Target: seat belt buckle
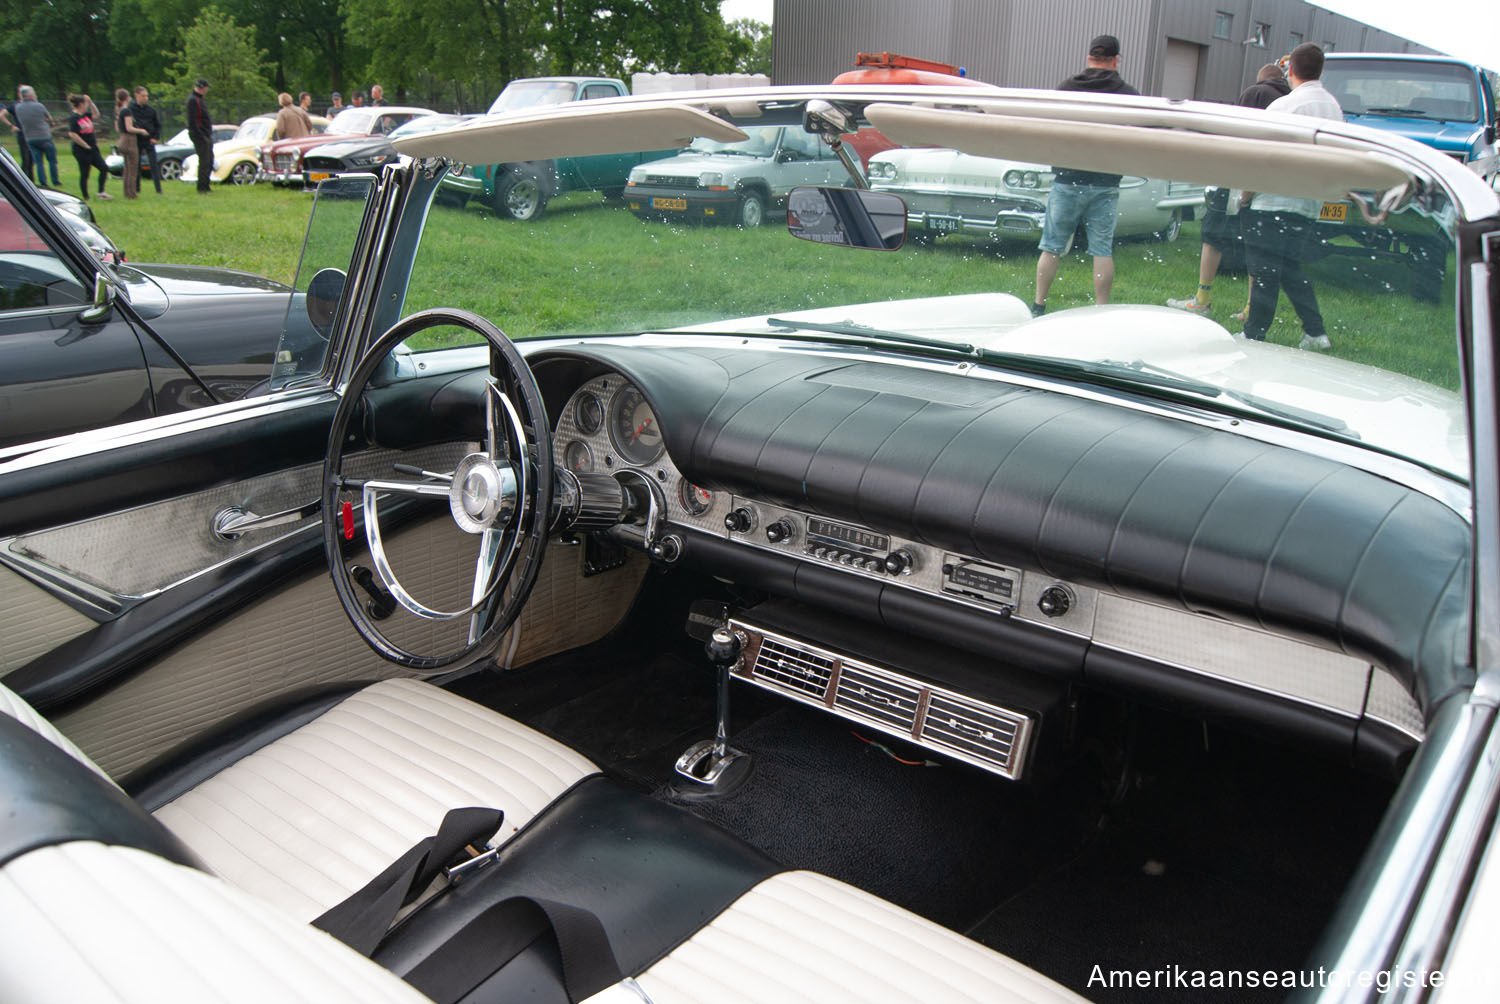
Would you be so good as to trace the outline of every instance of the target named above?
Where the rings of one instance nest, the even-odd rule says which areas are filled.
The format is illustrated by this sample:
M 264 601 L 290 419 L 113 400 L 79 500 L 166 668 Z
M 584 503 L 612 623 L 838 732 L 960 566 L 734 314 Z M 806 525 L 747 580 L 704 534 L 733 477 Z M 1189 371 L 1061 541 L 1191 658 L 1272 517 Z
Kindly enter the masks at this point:
M 477 850 L 470 858 L 444 869 L 443 873 L 449 886 L 457 885 L 459 881 L 473 872 L 496 860 L 499 852 L 497 847 L 487 845 L 481 850 Z M 471 844 L 469 850 L 475 850 Z

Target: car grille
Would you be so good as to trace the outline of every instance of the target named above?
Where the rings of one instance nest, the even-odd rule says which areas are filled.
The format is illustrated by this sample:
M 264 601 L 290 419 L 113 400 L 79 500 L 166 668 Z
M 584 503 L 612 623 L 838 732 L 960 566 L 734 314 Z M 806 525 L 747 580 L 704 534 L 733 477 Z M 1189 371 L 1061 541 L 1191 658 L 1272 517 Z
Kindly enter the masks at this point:
M 684 177 L 667 175 L 655 175 L 647 174 L 643 184 L 683 188 L 699 188 L 697 179 Z
M 296 154 L 292 153 L 276 153 L 273 157 L 271 165 L 272 170 L 283 172 L 294 170 L 297 164 L 298 158 Z
M 741 679 L 927 748 L 1009 778 L 1020 776 L 1034 723 L 1032 716 L 927 684 L 897 671 L 852 659 L 736 620 L 730 626 L 744 638 L 747 667 L 736 671 Z
M 342 161 L 337 158 L 310 156 L 303 161 L 304 168 L 310 170 L 340 170 L 343 166 Z

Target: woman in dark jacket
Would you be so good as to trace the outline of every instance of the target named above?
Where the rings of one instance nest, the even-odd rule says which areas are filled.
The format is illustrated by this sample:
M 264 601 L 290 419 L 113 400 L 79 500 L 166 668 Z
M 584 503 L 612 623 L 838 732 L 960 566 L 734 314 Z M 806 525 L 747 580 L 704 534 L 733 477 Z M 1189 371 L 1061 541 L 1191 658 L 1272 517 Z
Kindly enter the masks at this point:
M 72 110 L 68 122 L 68 134 L 72 144 L 72 151 L 79 169 L 81 195 L 86 202 L 89 198 L 88 187 L 90 168 L 98 168 L 98 194 L 101 199 L 108 200 L 112 198 L 105 190 L 108 171 L 98 146 L 98 130 L 99 114 L 98 109 L 87 94 L 75 94 L 68 97 Z

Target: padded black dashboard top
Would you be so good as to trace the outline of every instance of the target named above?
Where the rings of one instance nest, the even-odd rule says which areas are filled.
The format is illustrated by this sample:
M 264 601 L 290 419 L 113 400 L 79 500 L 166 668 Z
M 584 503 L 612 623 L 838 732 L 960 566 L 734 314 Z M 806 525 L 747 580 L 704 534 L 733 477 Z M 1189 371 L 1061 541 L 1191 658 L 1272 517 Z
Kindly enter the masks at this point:
M 580 358 L 620 371 L 639 386 L 656 412 L 671 458 L 685 476 L 703 485 L 856 522 L 918 541 L 1290 635 L 1376 662 L 1399 676 L 1426 710 L 1473 679 L 1466 666 L 1470 528 L 1457 513 L 1417 491 L 1339 462 L 1203 426 L 1055 392 L 864 360 L 745 348 L 670 348 L 598 343 L 532 357 L 533 367 Z

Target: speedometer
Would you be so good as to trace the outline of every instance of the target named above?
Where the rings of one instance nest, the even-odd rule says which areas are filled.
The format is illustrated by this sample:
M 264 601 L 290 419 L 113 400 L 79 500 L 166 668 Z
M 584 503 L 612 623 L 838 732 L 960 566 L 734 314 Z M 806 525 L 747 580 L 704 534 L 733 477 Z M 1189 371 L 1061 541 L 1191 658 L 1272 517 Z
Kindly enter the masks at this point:
M 612 442 L 622 459 L 632 466 L 649 466 L 662 456 L 664 449 L 662 434 L 654 414 L 642 393 L 634 387 L 627 384 L 616 393 L 610 404 L 609 434 Z

